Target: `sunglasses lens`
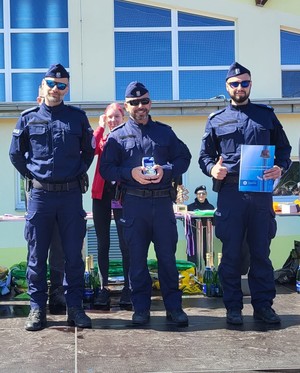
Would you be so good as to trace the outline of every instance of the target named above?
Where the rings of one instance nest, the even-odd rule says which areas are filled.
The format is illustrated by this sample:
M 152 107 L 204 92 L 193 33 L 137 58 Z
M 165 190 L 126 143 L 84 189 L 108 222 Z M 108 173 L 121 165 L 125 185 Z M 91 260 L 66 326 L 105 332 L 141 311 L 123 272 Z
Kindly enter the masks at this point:
M 64 90 L 65 89 L 67 85 L 64 83 L 58 83 L 56 84 L 59 90 Z
M 51 80 L 45 80 L 47 85 L 48 85 L 49 88 L 54 88 L 55 86 L 55 82 Z
M 242 87 L 245 88 L 246 88 L 250 85 L 250 81 L 242 81 L 241 84 Z
M 56 85 L 59 90 L 64 90 L 67 86 L 67 84 L 53 81 L 51 80 L 45 80 L 47 85 L 48 85 L 48 87 L 52 89 L 53 89 Z
M 146 105 L 149 104 L 150 100 L 149 98 L 145 98 L 143 99 L 139 99 L 128 101 L 128 103 L 132 106 L 137 106 L 141 103 L 142 105 Z
M 246 88 L 249 87 L 250 83 L 250 81 L 243 81 L 241 82 L 232 82 L 228 84 L 232 87 L 230 88 L 238 88 L 240 84 L 242 88 Z

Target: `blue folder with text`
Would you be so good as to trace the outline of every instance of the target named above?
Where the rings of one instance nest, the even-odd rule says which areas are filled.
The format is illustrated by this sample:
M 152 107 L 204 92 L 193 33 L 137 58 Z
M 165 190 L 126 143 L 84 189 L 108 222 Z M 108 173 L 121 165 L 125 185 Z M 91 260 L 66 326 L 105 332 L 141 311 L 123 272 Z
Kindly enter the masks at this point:
M 263 180 L 263 174 L 265 170 L 273 167 L 274 163 L 275 145 L 242 145 L 241 148 L 240 169 L 239 180 L 239 191 L 250 192 L 273 192 L 273 180 Z

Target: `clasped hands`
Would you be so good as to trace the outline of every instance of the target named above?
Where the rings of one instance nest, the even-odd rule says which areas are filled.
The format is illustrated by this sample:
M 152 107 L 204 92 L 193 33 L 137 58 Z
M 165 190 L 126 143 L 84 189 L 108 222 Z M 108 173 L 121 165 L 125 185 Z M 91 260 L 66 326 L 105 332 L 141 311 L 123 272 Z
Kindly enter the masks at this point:
M 156 174 L 154 175 L 145 174 L 144 171 L 145 173 L 146 168 L 142 166 L 139 166 L 132 169 L 131 174 L 134 180 L 135 180 L 139 183 L 145 185 L 153 183 L 156 184 L 160 182 L 162 178 L 164 173 L 163 168 L 159 165 L 154 165 L 152 169 L 156 170 Z

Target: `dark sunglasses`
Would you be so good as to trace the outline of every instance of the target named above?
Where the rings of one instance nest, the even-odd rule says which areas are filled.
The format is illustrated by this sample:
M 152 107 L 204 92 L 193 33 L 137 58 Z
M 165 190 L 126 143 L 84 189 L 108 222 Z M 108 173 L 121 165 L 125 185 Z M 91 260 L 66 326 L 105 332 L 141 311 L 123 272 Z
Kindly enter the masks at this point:
M 49 80 L 45 79 L 45 81 L 48 87 L 52 89 L 53 89 L 56 85 L 59 90 L 62 90 L 66 89 L 66 88 L 68 84 L 54 81 L 53 80 Z
M 236 82 L 231 82 L 227 84 L 229 84 L 231 88 L 238 88 L 240 84 L 242 88 L 246 88 L 249 87 L 251 81 L 249 80 L 244 80 L 246 81 Z
M 127 101 L 127 103 L 128 103 L 132 106 L 137 106 L 141 103 L 142 105 L 146 105 L 150 103 L 150 99 L 148 98 L 144 98 L 142 99 L 138 99 Z

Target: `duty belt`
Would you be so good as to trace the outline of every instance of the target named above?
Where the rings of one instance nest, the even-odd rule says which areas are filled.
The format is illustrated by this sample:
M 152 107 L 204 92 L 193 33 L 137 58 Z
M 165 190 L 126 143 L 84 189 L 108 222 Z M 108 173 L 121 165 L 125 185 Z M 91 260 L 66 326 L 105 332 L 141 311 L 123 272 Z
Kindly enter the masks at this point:
M 47 183 L 41 182 L 35 179 L 32 179 L 32 187 L 38 189 L 42 189 L 51 192 L 63 192 L 68 191 L 75 188 L 79 187 L 79 183 L 77 180 L 75 181 L 63 183 Z
M 144 189 L 135 189 L 127 188 L 125 189 L 124 190 L 124 194 L 133 195 L 131 196 L 136 196 L 144 198 L 154 198 L 167 197 L 171 197 L 171 190 L 169 189 L 156 190 Z
M 224 180 L 224 183 L 227 184 L 238 184 L 239 182 L 239 175 L 230 175 L 230 174 L 226 176 Z

